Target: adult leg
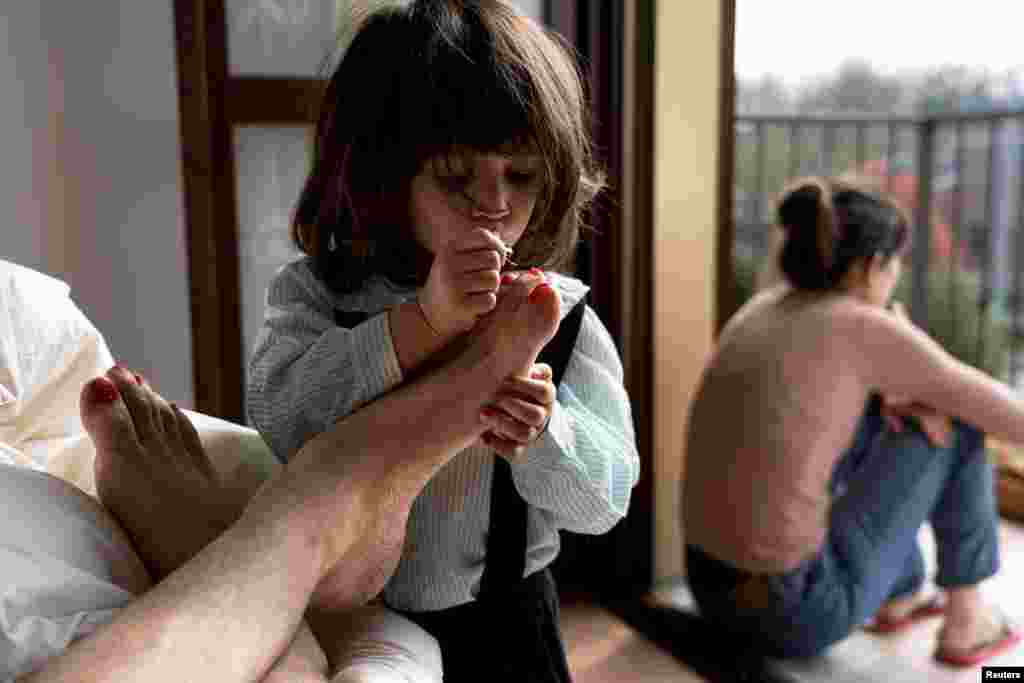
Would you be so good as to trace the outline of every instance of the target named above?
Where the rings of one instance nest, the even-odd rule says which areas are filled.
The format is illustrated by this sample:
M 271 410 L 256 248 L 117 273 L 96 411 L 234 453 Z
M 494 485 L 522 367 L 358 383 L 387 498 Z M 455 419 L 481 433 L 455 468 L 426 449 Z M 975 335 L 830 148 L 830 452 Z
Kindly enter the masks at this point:
M 895 624 L 905 619 L 915 611 L 935 604 L 937 596 L 928 594 L 923 590 L 926 580 L 924 561 L 919 544 L 915 541 L 905 561 L 901 572 L 892 587 L 885 601 L 874 616 L 874 628 L 884 628 L 888 624 Z M 873 397 L 868 403 L 852 444 L 834 468 L 830 484 L 830 492 L 834 499 L 842 497 L 853 479 L 868 459 L 873 450 L 888 428 L 887 422 L 882 414 L 882 403 L 878 397 Z M 916 426 L 908 420 L 904 428 L 913 430 Z
M 200 680 L 249 681 L 263 677 L 292 641 L 311 598 L 324 578 L 330 578 L 329 604 L 334 608 L 358 605 L 379 591 L 397 561 L 410 504 L 435 471 L 485 432 L 479 413 L 509 374 L 526 364 L 553 335 L 558 322 L 558 296 L 549 288 L 527 303 L 531 282 L 516 282 L 466 351 L 441 370 L 376 400 L 309 442 L 279 474 L 262 487 L 237 521 L 162 582 L 122 611 L 113 622 L 77 643 L 28 681 Z M 168 446 L 174 426 L 148 412 L 149 420 L 138 431 L 121 399 L 104 404 L 89 418 L 103 467 L 119 466 L 122 484 L 136 495 L 116 499 L 122 521 L 149 527 L 145 495 L 167 470 L 192 459 L 191 470 L 203 468 L 195 453 Z M 141 388 L 118 370 L 113 383 L 99 379 L 90 386 L 131 393 Z
M 719 606 L 728 620 L 755 636 L 762 647 L 775 656 L 799 657 L 817 654 L 847 635 L 874 614 L 905 577 L 909 556 L 917 550 L 917 536 L 922 523 L 931 517 L 945 489 L 961 477 L 962 464 L 984 457 L 965 425 L 957 424 L 950 447 L 934 447 L 917 428 L 897 433 L 881 430 L 868 440 L 871 445 L 847 483 L 845 492 L 834 501 L 829 514 L 828 535 L 819 553 L 789 573 L 744 582 L 737 590 L 735 597 Z M 981 497 L 980 482 L 964 478 L 965 487 Z
M 998 570 L 997 519 L 993 505 L 991 472 L 983 451 L 983 439 L 977 431 L 959 422 L 954 425 L 952 446 L 945 448 L 933 446 L 919 430 L 881 434 L 874 449 L 853 477 L 846 494 L 833 507 L 830 517 L 830 549 L 834 552 L 837 575 L 846 579 L 849 618 L 854 626 L 876 610 L 884 599 L 898 595 L 916 577 L 908 577 L 908 566 L 916 574 L 917 533 L 927 518 L 942 526 L 939 559 L 939 586 L 949 586 L 960 580 L 975 585 Z M 991 637 L 991 631 L 981 627 L 969 636 L 974 643 Z
M 980 583 L 996 573 L 999 567 L 998 515 L 995 497 L 993 466 L 984 455 L 984 435 L 967 426 L 962 432 L 980 456 L 962 461 L 958 474 L 944 490 L 931 517 L 937 548 L 938 570 L 935 583 L 947 591 L 949 601 L 944 625 L 940 634 L 938 651 L 940 655 L 955 656 L 968 655 L 987 643 L 996 642 L 1007 635 L 1005 618 L 985 603 L 980 588 Z
M 82 389 L 80 410 L 84 424 L 97 447 L 95 479 L 99 498 L 128 532 L 154 583 L 159 583 L 236 522 L 262 482 L 254 477 L 248 480 L 223 480 L 218 470 L 235 463 L 213 463 L 207 455 L 189 418 L 154 391 L 140 376 L 118 367 L 107 372 L 107 379 L 116 389 L 110 392 L 110 385 L 98 380 Z M 304 622 L 287 648 L 268 673 L 263 682 L 326 683 L 328 671 L 327 658 Z M 109 412 L 120 413 L 120 406 L 107 406 L 114 395 L 119 395 L 125 421 L 118 423 L 125 428 L 130 424 L 136 440 L 149 446 L 133 458 L 158 457 L 159 465 L 141 482 L 137 465 L 129 468 L 123 443 L 131 438 L 110 430 Z

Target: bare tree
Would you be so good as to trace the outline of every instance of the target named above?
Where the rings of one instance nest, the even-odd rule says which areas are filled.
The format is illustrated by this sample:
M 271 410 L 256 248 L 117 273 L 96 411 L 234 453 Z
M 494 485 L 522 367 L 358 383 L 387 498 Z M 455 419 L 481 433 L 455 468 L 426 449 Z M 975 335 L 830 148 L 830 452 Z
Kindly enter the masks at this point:
M 881 74 L 869 63 L 860 59 L 844 61 L 835 75 L 802 87 L 797 94 L 797 109 L 804 114 L 836 113 L 883 114 L 903 113 L 908 107 L 908 85 L 899 78 Z

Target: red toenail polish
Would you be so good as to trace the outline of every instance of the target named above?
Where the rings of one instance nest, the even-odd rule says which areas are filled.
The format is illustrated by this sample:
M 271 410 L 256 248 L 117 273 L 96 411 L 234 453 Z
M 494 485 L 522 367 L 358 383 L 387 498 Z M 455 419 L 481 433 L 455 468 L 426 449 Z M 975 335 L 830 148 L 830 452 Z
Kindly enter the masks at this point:
M 530 273 L 534 275 L 543 276 L 543 272 L 539 269 L 535 267 L 531 267 L 529 271 Z
M 507 274 L 503 274 L 501 278 L 501 284 L 508 284 L 515 281 L 515 278 L 511 275 Z
M 118 397 L 118 391 L 115 384 L 103 378 L 97 378 L 92 384 L 90 388 L 91 398 L 97 402 L 108 403 L 115 401 Z
M 527 299 L 532 303 L 533 303 L 539 300 L 541 296 L 552 289 L 547 283 L 540 283 L 531 293 Z

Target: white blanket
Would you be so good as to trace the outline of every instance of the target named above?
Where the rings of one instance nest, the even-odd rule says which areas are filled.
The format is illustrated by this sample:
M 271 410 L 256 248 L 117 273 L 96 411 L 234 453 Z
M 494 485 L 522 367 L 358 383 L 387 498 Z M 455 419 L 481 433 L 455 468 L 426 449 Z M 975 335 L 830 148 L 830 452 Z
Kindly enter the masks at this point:
M 0 260 L 0 382 L 8 399 L 0 402 L 0 441 L 14 449 L 20 464 L 37 469 L 45 469 L 50 455 L 63 447 L 65 440 L 83 434 L 78 409 L 79 391 L 83 384 L 112 366 L 113 360 L 102 336 L 70 298 L 68 285 L 43 274 Z
M 70 298 L 66 284 L 47 276 L 0 260 L 0 683 L 9 683 L 109 620 L 124 605 L 150 586 L 150 579 L 122 529 L 96 500 L 93 471 L 94 449 L 80 422 L 78 401 L 82 386 L 114 364 L 104 339 Z M 436 641 L 410 621 L 384 608 L 370 607 L 358 614 L 347 662 L 335 681 L 367 683 L 440 683 L 441 655 Z M 187 410 L 210 456 L 222 474 L 232 480 L 263 479 L 277 465 L 256 431 Z

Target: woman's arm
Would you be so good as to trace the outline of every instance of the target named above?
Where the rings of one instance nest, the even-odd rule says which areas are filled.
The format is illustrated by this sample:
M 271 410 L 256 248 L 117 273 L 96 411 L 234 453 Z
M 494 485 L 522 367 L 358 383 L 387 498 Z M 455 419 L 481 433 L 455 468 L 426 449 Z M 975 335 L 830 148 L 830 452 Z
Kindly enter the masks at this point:
M 902 319 L 880 308 L 857 306 L 854 314 L 849 317 L 844 337 L 853 344 L 849 354 L 858 359 L 860 373 L 870 387 L 888 395 L 903 396 L 969 423 L 986 432 L 998 435 L 1018 443 L 1024 443 L 1024 401 L 1007 385 L 954 358 L 924 332 L 908 320 Z

